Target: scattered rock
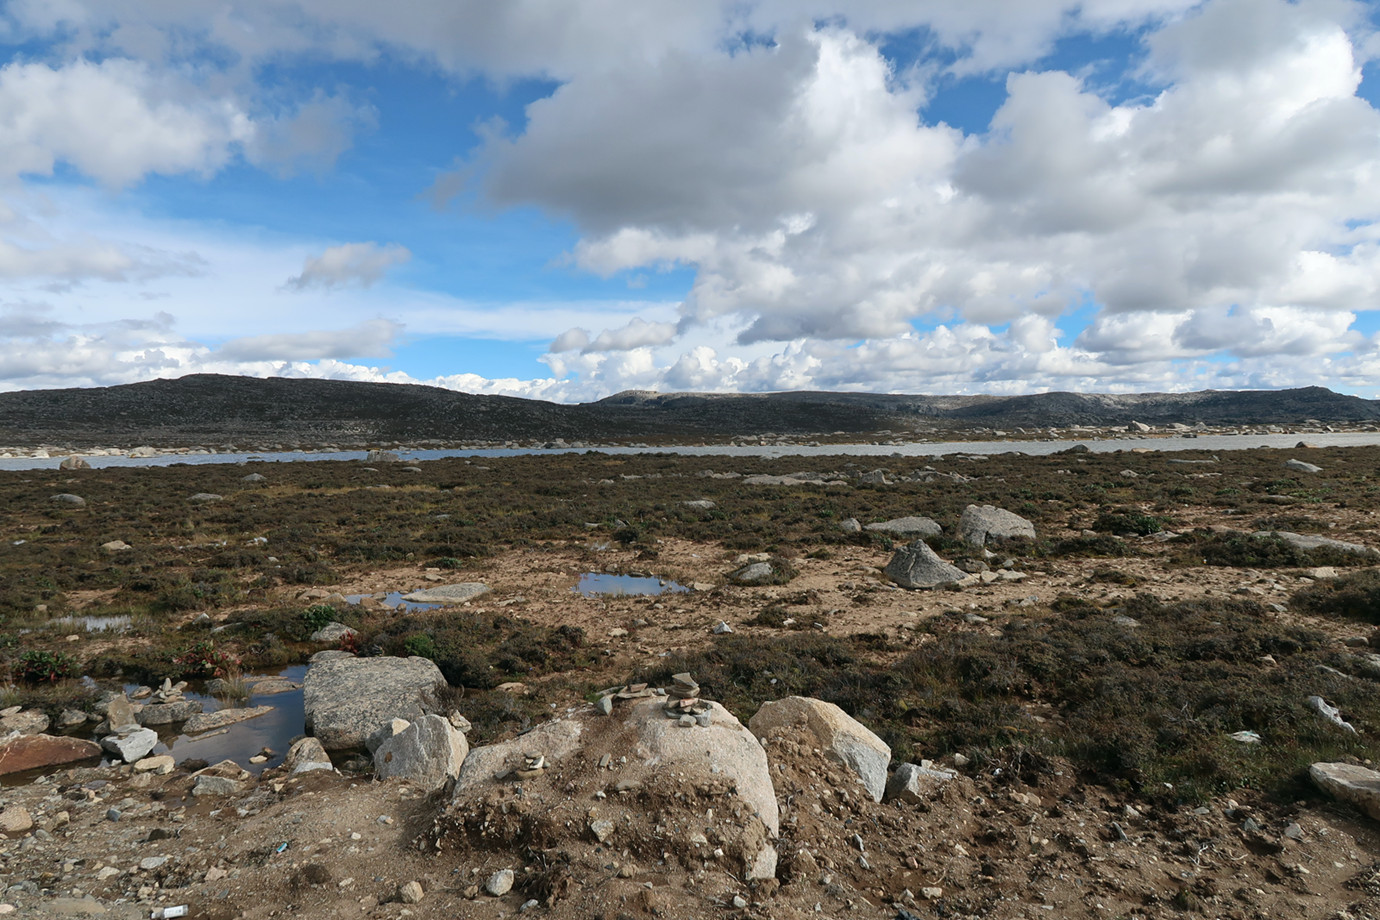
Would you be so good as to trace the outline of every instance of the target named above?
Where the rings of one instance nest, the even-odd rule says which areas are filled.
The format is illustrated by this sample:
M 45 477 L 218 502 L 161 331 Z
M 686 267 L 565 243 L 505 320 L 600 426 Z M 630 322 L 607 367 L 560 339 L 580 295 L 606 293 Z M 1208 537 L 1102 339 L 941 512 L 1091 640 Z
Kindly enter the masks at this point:
M 135 762 L 132 766 L 136 772 L 148 772 L 157 775 L 165 775 L 172 772 L 175 767 L 174 758 L 169 754 L 146 757 Z
M 1282 531 L 1257 531 L 1252 536 L 1259 538 L 1274 538 L 1279 539 L 1297 548 L 1307 551 L 1322 548 L 1344 553 L 1374 557 L 1380 557 L 1380 551 L 1368 546 L 1322 537 Z
M 401 457 L 395 452 L 379 449 L 372 449 L 367 452 L 364 462 L 371 463 L 394 463 L 401 462 Z
M 191 791 L 192 796 L 221 796 L 238 794 L 242 788 L 242 784 L 228 777 L 213 775 L 198 775 Z
M 716 503 L 712 501 L 703 499 L 699 500 L 693 500 L 683 501 L 682 504 L 687 507 L 698 510 L 708 511 L 716 507 Z
M 515 877 L 514 872 L 510 869 L 505 868 L 494 873 L 488 878 L 485 884 L 485 891 L 493 897 L 501 897 L 509 893 L 513 888 Z
M 91 469 L 90 463 L 78 456 L 72 455 L 63 460 L 59 465 L 59 469 L 64 471 L 81 470 L 87 470 Z
M 319 739 L 326 750 L 346 750 L 364 748 L 367 737 L 382 723 L 395 717 L 412 722 L 439 709 L 438 694 L 448 685 L 433 661 L 419 657 L 403 658 L 384 656 L 375 658 L 348 658 L 314 663 L 308 668 L 304 685 L 304 708 L 307 731 Z
M 284 760 L 284 767 L 293 774 L 322 770 L 331 771 L 335 769 L 326 751 L 319 740 L 313 737 L 298 739 L 290 748 Z
M 138 710 L 123 693 L 118 693 L 110 699 L 106 708 L 107 721 L 112 732 L 117 733 L 135 729 L 139 727 Z
M 1313 474 L 1322 472 L 1322 468 L 1316 465 L 1295 459 L 1288 459 L 1283 465 L 1287 468 L 1295 471 Z
M 168 725 L 185 721 L 202 712 L 203 705 L 200 701 L 183 699 L 164 703 L 155 703 L 146 705 L 136 714 L 139 722 L 143 726 Z
M 886 783 L 885 797 L 888 801 L 895 800 L 916 803 L 930 799 L 939 788 L 958 777 L 955 771 L 935 766 L 930 761 L 924 761 L 920 764 L 904 763 L 898 766 Z
M 458 776 L 469 749 L 465 736 L 440 715 L 430 714 L 421 717 L 401 732 L 382 742 L 374 752 L 374 768 L 381 779 L 407 779 L 429 792 L 439 788 L 448 780 Z
M 117 755 L 127 763 L 133 763 L 143 758 L 150 753 L 159 741 L 157 733 L 150 728 L 140 728 L 102 738 L 101 746 L 111 753 Z
M 1036 535 L 1034 526 L 1030 521 L 1011 512 L 989 505 L 969 504 L 963 512 L 959 524 L 959 538 L 973 546 L 982 546 L 989 542 L 1018 538 L 1034 539 Z
M 414 880 L 407 883 L 400 887 L 399 892 L 399 900 L 407 904 L 415 904 L 420 902 L 424 896 L 424 890 L 421 884 Z
M 49 727 L 50 721 L 47 715 L 37 710 L 22 710 L 18 707 L 12 707 L 0 715 L 0 735 L 7 735 L 16 733 L 20 735 L 35 735 L 43 733 Z
M 922 541 L 918 540 L 897 550 L 885 568 L 885 575 L 902 588 L 916 589 L 960 582 L 967 578 L 967 573 L 944 561 Z
M 721 621 L 713 627 L 712 632 L 716 635 L 721 635 L 730 634 L 734 632 L 731 626 L 725 621 Z
M 942 527 L 936 522 L 928 517 L 914 516 L 908 516 L 877 523 L 867 524 L 865 530 L 902 536 L 913 537 L 936 536 L 942 534 Z
M 314 632 L 309 637 L 309 641 L 315 643 L 324 643 L 337 644 L 347 637 L 352 637 L 357 635 L 356 631 L 345 625 L 338 622 L 332 621 Z
M 266 481 L 266 477 L 258 473 L 251 473 L 241 478 L 241 482 L 252 483 L 256 483 Z
M 213 493 L 202 492 L 193 494 L 189 497 L 188 501 L 198 503 L 209 503 L 218 502 L 223 500 L 223 496 L 219 494 Z
M 52 496 L 50 500 L 54 503 L 76 507 L 84 507 L 86 503 L 85 499 L 81 496 L 69 493 L 61 493 Z
M 757 737 L 765 740 L 773 735 L 803 730 L 811 736 L 828 757 L 852 769 L 875 802 L 881 802 L 885 791 L 892 749 L 875 734 L 834 704 L 811 698 L 793 696 L 783 700 L 765 702 L 749 722 L 749 728 Z
M 850 517 L 840 522 L 840 531 L 851 534 L 861 532 L 863 528 L 859 521 L 855 518 Z
M 403 596 L 402 600 L 419 603 L 460 604 L 490 592 L 490 587 L 482 583 L 458 583 L 420 590 Z
M 101 545 L 102 551 L 111 554 L 133 550 L 131 545 L 121 540 L 112 540 Z
M 1310 777 L 1319 788 L 1338 799 L 1349 803 L 1376 820 L 1380 820 L 1380 773 L 1361 766 L 1344 763 L 1315 763 L 1309 768 Z
M 7 737 L 0 741 L 0 775 L 47 768 L 101 757 L 101 745 L 85 739 L 38 734 Z
M 1331 723 L 1351 733 L 1356 734 L 1355 727 L 1341 718 L 1340 711 L 1335 707 L 1329 704 L 1321 697 L 1316 695 L 1308 697 L 1307 702 L 1308 706 L 1316 711 Z
M 16 835 L 26 833 L 34 827 L 34 822 L 32 816 L 24 807 L 12 804 L 0 811 L 0 833 L 8 835 Z

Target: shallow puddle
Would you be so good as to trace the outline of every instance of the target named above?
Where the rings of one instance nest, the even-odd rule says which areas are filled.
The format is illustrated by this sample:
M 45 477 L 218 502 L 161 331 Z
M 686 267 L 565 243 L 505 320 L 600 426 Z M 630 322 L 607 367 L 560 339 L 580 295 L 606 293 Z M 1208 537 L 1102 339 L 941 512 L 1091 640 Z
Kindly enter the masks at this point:
M 259 706 L 273 706 L 273 710 L 261 716 L 196 736 L 181 734 L 175 726 L 156 727 L 161 741 L 153 754 L 171 753 L 177 763 L 190 759 L 202 759 L 212 764 L 229 758 L 253 774 L 281 764 L 292 739 L 304 733 L 303 689 L 268 694 L 251 694 L 248 699 L 231 701 L 192 691 L 190 686 L 183 696 L 202 702 L 204 712 L 210 713 L 230 708 L 249 708 Z M 250 675 L 254 679 L 278 677 L 299 684 L 303 682 L 306 665 L 288 667 L 276 675 Z M 275 753 L 262 764 L 251 764 L 249 759 L 266 747 Z
M 586 573 L 581 575 L 577 584 L 572 590 L 586 597 L 599 596 L 653 596 L 668 593 L 687 593 L 689 589 L 674 582 L 649 576 L 615 575 L 596 573 Z
M 424 603 L 407 601 L 403 599 L 403 592 L 396 591 L 387 593 L 382 598 L 382 604 L 386 607 L 392 609 L 402 608 L 406 612 L 416 612 L 437 609 L 444 605 L 433 603 Z M 355 595 L 347 595 L 346 600 L 352 604 L 359 604 L 365 597 L 375 597 L 376 595 L 359 594 Z
M 79 628 L 89 632 L 125 632 L 132 626 L 132 618 L 127 615 L 115 615 L 113 616 L 64 616 L 51 621 L 52 625 L 60 628 L 71 629 Z

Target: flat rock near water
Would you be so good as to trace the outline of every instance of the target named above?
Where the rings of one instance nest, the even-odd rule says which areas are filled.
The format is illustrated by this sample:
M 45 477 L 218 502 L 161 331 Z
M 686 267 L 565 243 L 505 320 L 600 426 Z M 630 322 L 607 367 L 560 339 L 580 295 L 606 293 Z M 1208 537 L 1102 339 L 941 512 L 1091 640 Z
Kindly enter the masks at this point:
M 198 713 L 187 720 L 182 730 L 188 734 L 198 734 L 259 717 L 273 711 L 273 706 L 258 706 L 256 707 L 223 709 L 210 713 Z
M 416 603 L 456 604 L 465 602 L 488 593 L 491 589 L 483 583 L 458 583 L 419 590 L 403 596 L 403 600 Z
M 72 763 L 102 756 L 101 746 L 93 741 L 69 737 L 34 734 L 16 736 L 0 741 L 0 775 L 4 775 Z
M 448 686 L 439 669 L 430 659 L 418 657 L 402 658 L 385 656 L 376 658 L 345 658 L 312 664 L 307 671 L 304 683 L 304 705 L 306 728 L 328 751 L 363 749 L 369 736 L 384 722 L 397 717 L 412 722 L 439 709 L 438 696 Z

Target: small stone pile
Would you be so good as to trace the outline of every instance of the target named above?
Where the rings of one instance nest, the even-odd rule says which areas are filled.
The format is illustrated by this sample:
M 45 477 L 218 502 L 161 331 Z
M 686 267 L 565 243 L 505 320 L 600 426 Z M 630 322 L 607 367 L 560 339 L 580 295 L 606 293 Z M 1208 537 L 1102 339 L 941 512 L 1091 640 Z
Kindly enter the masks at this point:
M 706 701 L 699 699 L 700 687 L 689 673 L 683 672 L 672 676 L 673 685 L 668 692 L 668 700 L 663 708 L 668 718 L 677 719 L 682 727 L 691 728 L 697 726 L 707 727 L 711 720 L 711 708 Z
M 600 697 L 596 704 L 596 709 L 604 715 L 611 715 L 615 701 L 640 699 L 666 695 L 664 691 L 658 688 L 651 688 L 645 682 L 609 688 L 601 692 Z

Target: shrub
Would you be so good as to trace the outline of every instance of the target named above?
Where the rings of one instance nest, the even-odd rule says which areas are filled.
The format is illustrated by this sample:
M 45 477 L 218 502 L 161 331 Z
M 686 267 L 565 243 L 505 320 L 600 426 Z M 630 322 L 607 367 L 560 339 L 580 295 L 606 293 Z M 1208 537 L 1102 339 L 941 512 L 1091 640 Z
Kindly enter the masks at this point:
M 1119 509 L 1115 511 L 1103 511 L 1097 518 L 1090 529 L 1098 532 L 1115 534 L 1128 533 L 1144 536 L 1160 532 L 1170 523 L 1167 519 L 1138 512 L 1133 512 Z
M 1338 578 L 1320 580 L 1295 592 L 1292 598 L 1292 606 L 1302 612 L 1320 616 L 1335 616 L 1380 626 L 1380 570 L 1369 569 L 1344 575 Z
M 18 661 L 19 678 L 30 683 L 45 682 L 55 682 L 63 678 L 74 676 L 77 672 L 76 659 L 65 653 L 31 649 L 20 654 Z
M 337 619 L 337 610 L 330 604 L 314 604 L 302 611 L 301 617 L 305 625 L 307 634 L 313 633 Z

